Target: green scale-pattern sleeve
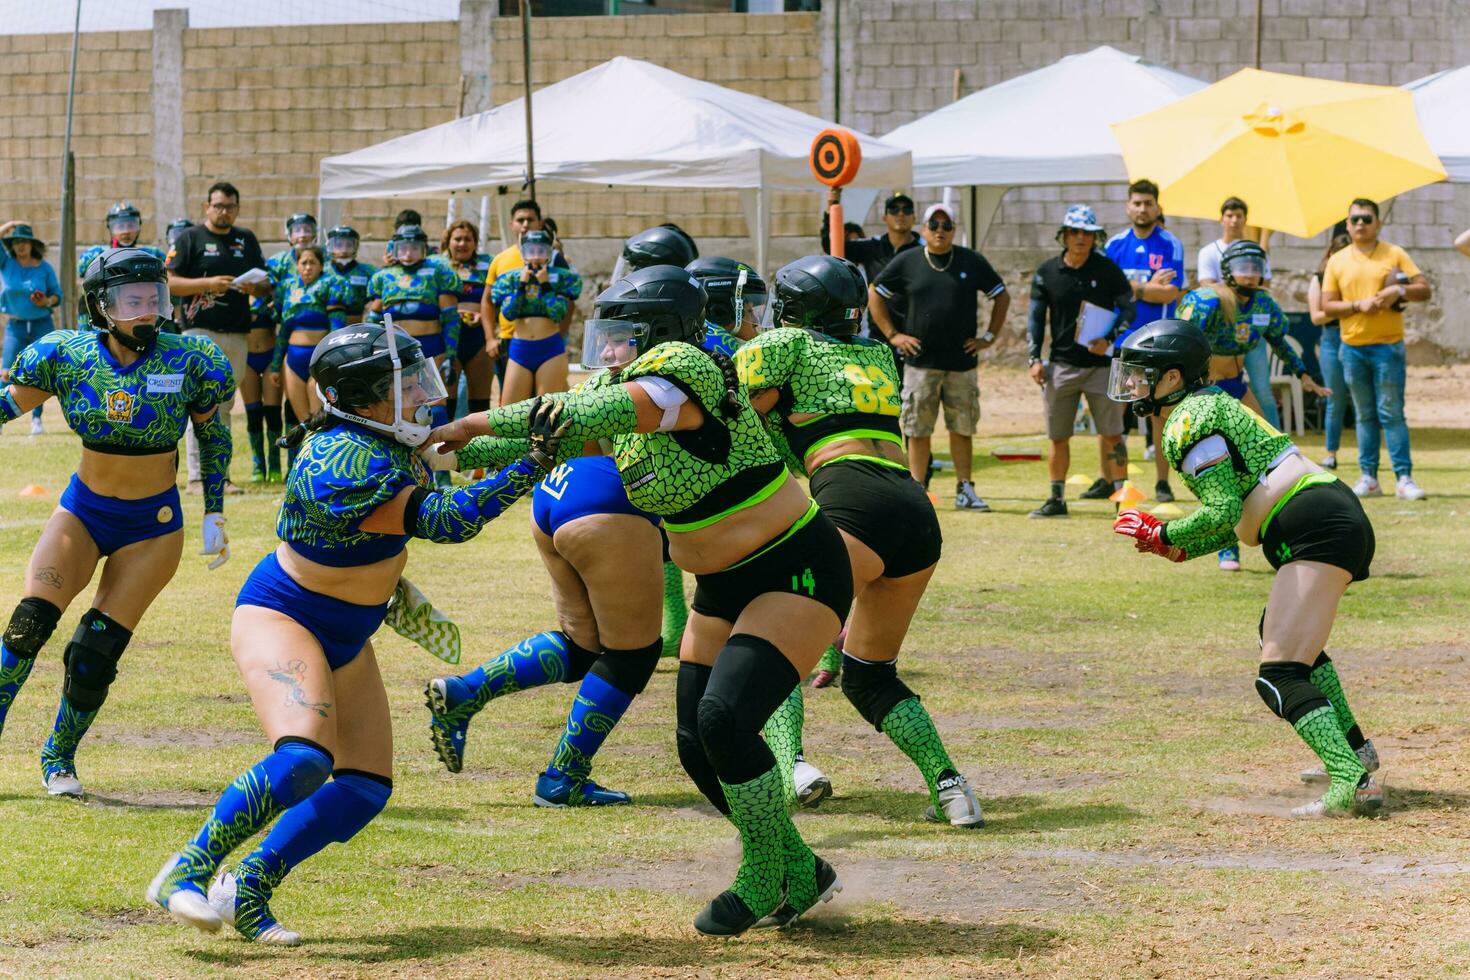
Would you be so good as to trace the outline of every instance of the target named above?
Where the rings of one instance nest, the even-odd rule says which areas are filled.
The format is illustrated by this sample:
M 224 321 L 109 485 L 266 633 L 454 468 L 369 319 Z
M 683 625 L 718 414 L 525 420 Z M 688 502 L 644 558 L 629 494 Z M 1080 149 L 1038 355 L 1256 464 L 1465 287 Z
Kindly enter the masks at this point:
M 481 436 L 473 439 L 456 453 L 456 469 L 462 471 L 480 468 L 499 469 L 527 456 L 530 446 L 529 438 L 523 437 Z M 540 397 L 558 402 L 574 396 L 585 396 L 593 392 L 616 388 L 617 384 L 604 369 L 592 375 L 568 392 L 549 393 Z M 558 447 L 557 458 L 558 463 L 581 455 L 584 441 L 569 437 L 562 439 Z M 518 403 L 528 410 L 531 402 Z
M 1241 517 L 1244 500 L 1273 461 L 1292 446 L 1291 440 L 1231 396 L 1212 386 L 1190 395 L 1173 410 L 1165 426 L 1162 445 L 1167 460 L 1190 491 L 1200 500 L 1201 507 L 1185 517 L 1167 522 L 1164 531 L 1168 543 L 1181 547 L 1191 559 L 1235 543 L 1234 529 Z M 1191 475 L 1182 464 L 1193 447 L 1212 435 L 1222 436 L 1230 453 L 1227 459 Z

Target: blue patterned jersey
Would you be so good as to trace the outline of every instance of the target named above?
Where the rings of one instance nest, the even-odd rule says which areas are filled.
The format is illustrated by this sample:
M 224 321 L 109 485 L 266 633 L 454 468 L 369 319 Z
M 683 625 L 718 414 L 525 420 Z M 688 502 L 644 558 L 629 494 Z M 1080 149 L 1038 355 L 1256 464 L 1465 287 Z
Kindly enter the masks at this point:
M 213 339 L 162 333 L 144 356 L 126 367 L 118 363 L 97 331 L 53 331 L 23 351 L 11 374 L 14 383 L 43 390 L 57 397 L 69 427 L 82 437 L 84 446 L 103 452 L 142 454 L 173 450 L 184 434 L 191 412 L 203 412 L 234 398 L 235 382 L 228 360 Z
M 77 264 L 77 279 L 84 279 L 87 268 L 96 257 L 117 246 L 109 243 L 95 245 L 87 248 L 80 254 Z M 78 307 L 78 329 L 85 330 L 91 329 L 84 302 L 79 299 Z M 137 248 L 158 258 L 162 261 L 167 257 L 163 251 L 155 247 L 138 244 L 130 247 Z
M 1300 358 L 1285 341 L 1289 324 L 1278 302 L 1266 290 L 1258 290 L 1244 302 L 1239 302 L 1233 323 L 1227 321 L 1214 286 L 1202 286 L 1188 293 L 1179 300 L 1177 318 L 1192 322 L 1201 328 L 1210 342 L 1213 353 L 1217 355 L 1242 355 L 1252 350 L 1264 339 L 1294 376 L 1302 374 L 1305 368 Z
M 566 314 L 572 302 L 580 296 L 582 288 L 581 276 L 575 270 L 552 268 L 548 270 L 548 281 L 544 283 L 534 280 L 522 284 L 520 268 L 500 274 L 491 286 L 491 302 L 499 309 L 501 316 L 510 321 L 536 316 L 559 322 Z
M 344 422 L 306 437 L 288 476 L 276 527 L 277 536 L 309 560 L 336 567 L 370 564 L 398 554 L 405 547 L 408 535 L 365 532 L 358 529 L 362 521 L 406 487 L 431 485 L 428 469 L 411 448 L 359 426 Z
M 289 247 L 273 254 L 266 259 L 266 270 L 269 275 L 273 288 L 279 289 L 285 280 L 296 275 L 297 257 L 294 248 Z
M 744 342 L 736 336 L 710 321 L 706 320 L 704 325 L 705 334 L 700 346 L 707 351 L 721 353 L 732 358 Z
M 385 312 L 406 320 L 431 320 L 439 318 L 439 296 L 446 294 L 458 298 L 459 280 L 447 266 L 436 260 L 426 260 L 419 263 L 411 270 L 395 263 L 378 271 L 371 277 L 369 285 L 369 299 L 381 300 Z
M 275 308 L 282 330 L 327 330 L 345 325 L 341 280 L 324 275 L 308 285 L 293 273 L 282 281 L 276 291 Z
M 329 260 L 322 275 L 329 276 L 339 281 L 339 293 L 347 318 L 360 320 L 369 297 L 369 287 L 371 279 L 378 270 L 374 265 L 355 260 L 345 267 L 341 267 L 333 260 Z
M 443 257 L 443 262 L 455 275 L 459 283 L 458 302 L 478 304 L 481 300 L 488 281 L 488 276 L 492 257 L 484 253 L 478 253 L 465 263 L 458 263 L 451 259 L 447 255 Z

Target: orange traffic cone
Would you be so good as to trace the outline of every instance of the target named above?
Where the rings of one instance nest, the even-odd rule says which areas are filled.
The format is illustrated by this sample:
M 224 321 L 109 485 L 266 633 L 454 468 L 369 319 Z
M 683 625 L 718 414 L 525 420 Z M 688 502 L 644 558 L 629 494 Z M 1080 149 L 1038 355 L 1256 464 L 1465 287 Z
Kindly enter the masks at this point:
M 18 491 L 18 496 L 29 497 L 40 497 L 48 495 L 45 488 L 37 484 L 31 484 L 24 487 Z

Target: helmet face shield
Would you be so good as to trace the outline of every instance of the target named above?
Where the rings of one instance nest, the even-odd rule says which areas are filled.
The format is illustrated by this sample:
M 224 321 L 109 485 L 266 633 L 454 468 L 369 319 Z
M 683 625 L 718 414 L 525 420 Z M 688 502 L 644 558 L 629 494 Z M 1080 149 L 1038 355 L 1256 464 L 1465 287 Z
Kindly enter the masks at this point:
M 103 308 L 109 318 L 116 323 L 125 323 L 149 317 L 162 318 L 170 315 L 172 308 L 167 285 L 160 282 L 126 282 L 106 288 L 101 298 Z
M 107 223 L 108 230 L 115 235 L 136 234 L 141 230 L 141 220 L 135 216 L 127 215 L 119 215 L 109 219 Z
M 1108 398 L 1123 403 L 1133 403 L 1150 397 L 1154 386 L 1158 379 L 1157 373 L 1154 368 L 1114 358 L 1111 363 L 1108 392 Z
M 404 265 L 412 265 L 424 260 L 427 254 L 427 245 L 423 241 L 399 239 L 392 242 L 393 256 L 398 262 Z
M 412 364 L 401 367 L 399 386 L 401 409 L 412 409 L 433 404 L 448 399 L 447 391 L 439 371 L 435 369 L 433 360 L 426 358 Z
M 1224 272 L 1234 279 L 1254 276 L 1258 281 L 1264 276 L 1265 264 L 1259 255 L 1246 254 L 1231 257 L 1226 264 Z
M 340 261 L 346 261 L 356 257 L 359 247 L 359 240 L 345 236 L 332 236 L 327 239 L 326 249 L 331 257 Z
M 520 249 L 523 260 L 527 264 L 548 262 L 551 257 L 552 247 L 542 242 L 525 242 L 520 245 Z
M 592 318 L 584 322 L 582 354 L 582 367 L 590 369 L 620 367 L 635 359 L 650 333 L 650 324 L 643 322 L 625 320 Z

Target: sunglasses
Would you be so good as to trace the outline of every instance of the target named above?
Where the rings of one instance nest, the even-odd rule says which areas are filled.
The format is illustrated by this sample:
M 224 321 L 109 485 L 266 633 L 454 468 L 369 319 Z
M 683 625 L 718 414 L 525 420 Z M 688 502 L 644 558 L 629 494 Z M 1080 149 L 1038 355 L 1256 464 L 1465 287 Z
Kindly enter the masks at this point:
M 895 215 L 911 215 L 915 213 L 915 208 L 911 205 L 892 205 L 885 208 L 885 213 Z
M 949 232 L 955 230 L 955 225 L 952 221 L 933 219 L 927 223 L 928 229 L 932 231 L 942 231 Z
M 1375 216 L 1368 214 L 1359 214 L 1355 215 L 1350 215 L 1347 219 L 1347 224 L 1371 224 L 1376 220 Z

